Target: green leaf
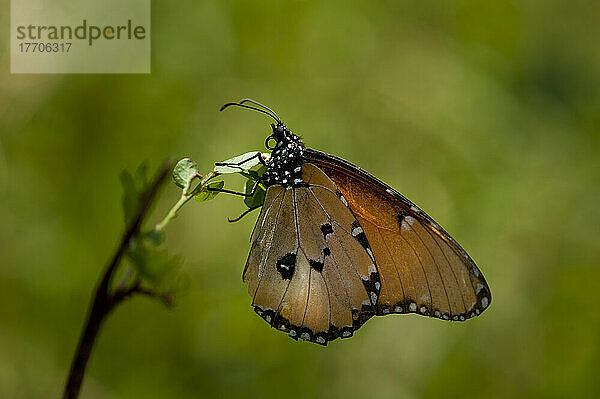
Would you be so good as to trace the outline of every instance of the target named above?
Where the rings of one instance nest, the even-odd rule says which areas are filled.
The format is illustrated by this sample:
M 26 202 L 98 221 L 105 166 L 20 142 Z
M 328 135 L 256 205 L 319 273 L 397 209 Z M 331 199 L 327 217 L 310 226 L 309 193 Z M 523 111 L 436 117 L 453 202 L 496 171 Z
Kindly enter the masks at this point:
M 197 177 L 200 177 L 199 170 L 196 162 L 189 158 L 185 158 L 178 161 L 173 171 L 173 180 L 175 184 L 179 187 L 183 189 L 187 188 L 192 180 Z
M 244 202 L 248 208 L 253 208 L 259 206 L 263 204 L 266 192 L 263 186 L 259 184 L 256 188 L 253 196 L 244 198 Z M 245 186 L 245 193 L 250 194 L 255 184 L 255 180 L 247 179 Z
M 148 166 L 146 162 L 144 162 L 140 164 L 136 170 L 134 177 L 135 183 L 138 188 L 140 193 L 141 193 L 145 191 L 149 183 L 148 174 Z
M 139 277 L 145 282 L 150 284 L 154 288 L 167 287 L 182 265 L 182 259 L 179 257 L 169 257 L 166 247 L 157 245 L 156 236 L 152 232 L 148 232 L 136 237 L 131 241 L 127 253 L 128 259 Z
M 121 184 L 123 188 L 123 194 L 122 203 L 124 214 L 125 223 L 128 225 L 134 217 L 140 205 L 140 196 L 148 189 L 147 165 L 143 162 L 137 169 L 135 173 L 133 174 L 125 170 L 121 172 L 120 177 Z
M 159 232 L 155 230 L 151 230 L 145 233 L 144 234 L 144 238 L 146 238 L 150 244 L 151 244 L 157 247 L 164 243 L 166 234 L 165 234 L 164 230 Z
M 259 167 L 254 170 L 250 170 L 249 172 L 250 174 L 255 173 L 255 179 L 257 179 L 261 177 L 267 170 L 268 169 L 266 165 L 261 164 Z
M 252 151 L 226 160 L 218 163 L 231 164 L 241 164 L 238 166 L 216 166 L 214 171 L 220 174 L 227 174 L 238 173 L 243 171 L 247 171 L 257 165 L 262 163 L 256 155 L 258 152 L 263 159 L 264 160 L 268 159 L 269 154 L 264 154 L 257 151 Z
M 255 184 L 260 178 L 267 170 L 266 166 L 261 164 L 260 166 L 254 170 L 250 170 L 241 174 L 248 178 L 245 184 L 245 193 L 250 194 Z M 253 196 L 244 198 L 244 202 L 248 208 L 253 208 L 259 206 L 263 204 L 266 192 L 266 188 L 263 184 L 259 184 L 256 188 L 256 190 Z
M 120 175 L 120 179 L 123 190 L 122 205 L 123 207 L 124 217 L 126 225 L 129 225 L 133 216 L 137 210 L 138 205 L 138 198 L 139 196 L 132 177 L 128 171 L 123 171 Z
M 250 170 L 246 171 L 239 172 L 241 175 L 249 179 L 256 181 L 267 171 L 267 167 L 261 164 L 257 167 L 255 167 Z
M 218 191 L 208 191 L 207 188 L 216 189 L 222 189 L 224 186 L 225 182 L 221 180 L 217 181 L 215 181 L 210 183 L 205 187 L 203 191 L 196 195 L 195 195 L 194 199 L 197 201 L 201 202 L 208 201 L 216 197 L 219 193 Z

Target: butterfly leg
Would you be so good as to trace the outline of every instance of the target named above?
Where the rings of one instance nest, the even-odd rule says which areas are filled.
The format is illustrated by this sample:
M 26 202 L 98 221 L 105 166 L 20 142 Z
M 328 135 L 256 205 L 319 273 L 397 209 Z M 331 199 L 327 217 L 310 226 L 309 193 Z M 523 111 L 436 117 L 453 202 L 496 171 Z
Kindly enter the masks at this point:
M 262 207 L 262 204 L 261 204 L 248 209 L 241 214 L 241 215 L 234 219 L 232 219 L 228 218 L 228 222 L 231 223 L 237 222 L 237 221 L 241 220 L 241 219 L 252 211 L 254 210 Z
M 206 191 L 225 193 L 232 194 L 245 197 L 249 197 L 253 195 L 254 194 L 248 193 L 243 193 L 225 189 L 219 189 L 208 187 L 207 186 Z
M 267 166 L 260 152 L 257 152 L 257 153 L 250 157 L 246 159 L 236 163 L 218 162 L 214 164 L 217 166 L 224 166 L 238 168 L 241 170 L 246 170 L 240 166 L 256 158 L 258 159 L 260 163 L 266 166 Z
M 257 189 L 262 177 L 256 180 L 250 193 L 244 193 L 221 189 L 207 188 L 208 191 L 222 192 L 241 196 L 248 197 L 252 197 L 255 193 Z M 252 211 L 263 206 L 261 204 L 248 209 L 244 212 L 238 217 L 234 219 L 227 218 L 230 223 L 236 222 L 242 219 L 246 215 Z
M 237 195 L 245 197 L 251 197 L 255 194 L 261 179 L 259 178 L 260 179 L 256 180 L 250 193 L 243 193 L 230 190 L 213 188 L 209 187 L 206 188 L 207 191 L 226 193 Z

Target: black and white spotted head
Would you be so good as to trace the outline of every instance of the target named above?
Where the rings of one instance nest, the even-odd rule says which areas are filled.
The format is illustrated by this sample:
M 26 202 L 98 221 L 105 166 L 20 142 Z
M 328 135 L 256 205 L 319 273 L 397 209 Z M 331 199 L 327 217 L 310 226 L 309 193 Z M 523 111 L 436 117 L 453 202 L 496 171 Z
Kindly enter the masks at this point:
M 284 124 L 280 122 L 276 125 L 271 123 L 272 131 L 271 135 L 267 137 L 266 144 L 267 148 L 272 150 L 271 156 L 267 164 L 267 172 L 265 172 L 265 182 L 268 186 L 278 184 L 287 187 L 297 187 L 303 185 L 302 174 L 302 165 L 304 162 L 303 158 L 305 147 L 300 138 L 289 130 Z
M 268 107 L 254 100 L 246 98 L 238 102 L 227 103 L 220 108 L 222 110 L 230 106 L 237 106 L 254 110 L 268 115 L 276 121 L 276 124 L 271 124 L 272 132 L 267 138 L 265 142 L 266 147 L 272 151 L 271 157 L 267 163 L 267 171 L 264 176 L 264 181 L 267 186 L 280 185 L 286 188 L 291 187 L 299 187 L 303 185 L 302 176 L 302 166 L 304 162 L 304 155 L 305 147 L 300 138 L 289 130 L 274 111 Z

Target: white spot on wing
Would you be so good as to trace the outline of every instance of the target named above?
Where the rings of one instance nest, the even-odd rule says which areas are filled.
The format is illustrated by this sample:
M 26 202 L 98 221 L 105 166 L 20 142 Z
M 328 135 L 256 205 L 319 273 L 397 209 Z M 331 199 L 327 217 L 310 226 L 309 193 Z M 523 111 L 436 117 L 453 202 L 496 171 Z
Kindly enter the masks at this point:
M 481 301 L 482 308 L 484 309 L 488 306 L 489 302 L 489 299 L 487 297 L 483 297 Z
M 389 314 L 390 312 L 390 310 L 386 308 L 382 310 L 382 313 L 385 314 Z
M 352 334 L 351 333 L 350 331 L 344 331 L 342 335 L 344 336 L 342 337 L 348 337 Z
M 417 304 L 413 302 L 411 302 L 409 306 L 409 310 L 412 312 L 415 312 L 417 309 Z
M 354 228 L 354 230 L 352 232 L 352 236 L 356 237 L 357 236 L 364 231 L 363 230 L 359 225 L 358 227 Z
M 419 208 L 415 207 L 417 206 L 412 205 L 410 208 L 412 211 L 418 213 L 420 211 Z
M 375 284 L 374 284 L 376 289 L 379 290 L 380 290 L 381 284 L 379 282 L 375 282 Z
M 325 339 L 323 337 L 319 336 L 318 338 L 317 336 L 316 342 L 321 343 L 319 344 L 323 344 L 325 343 Z
M 396 306 L 394 309 L 394 311 L 398 313 L 402 313 L 403 311 L 402 307 L 400 306 Z
M 480 292 L 484 287 L 484 285 L 482 283 L 478 282 L 476 286 L 476 293 L 479 294 Z
M 305 332 L 301 334 L 300 338 L 304 340 L 308 340 L 310 339 L 310 335 L 307 333 Z
M 344 204 L 346 206 L 348 206 L 348 202 L 347 201 L 343 195 L 342 196 L 341 194 L 340 199 Z
M 371 295 L 371 301 L 374 305 L 377 301 L 378 297 L 376 293 L 375 292 L 371 292 L 370 297 Z
M 374 264 L 372 264 L 368 266 L 368 269 L 369 273 L 376 273 L 377 271 L 377 270 Z

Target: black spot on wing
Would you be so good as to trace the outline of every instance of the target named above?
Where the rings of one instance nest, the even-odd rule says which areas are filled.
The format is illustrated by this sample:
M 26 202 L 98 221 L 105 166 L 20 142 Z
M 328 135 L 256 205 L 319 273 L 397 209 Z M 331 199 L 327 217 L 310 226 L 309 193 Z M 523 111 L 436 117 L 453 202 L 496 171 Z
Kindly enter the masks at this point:
M 406 215 L 402 212 L 400 211 L 397 216 L 398 222 L 399 227 L 402 228 L 402 223 Z
M 331 224 L 329 223 L 323 223 L 325 224 L 321 225 L 321 230 L 325 239 L 327 239 L 327 236 L 332 233 L 333 233 L 333 229 Z
M 324 264 L 323 262 L 311 259 L 309 261 L 310 266 L 314 269 L 319 272 L 322 272 Z
M 365 288 L 368 294 L 370 299 L 373 306 L 376 305 L 378 298 L 380 293 L 381 285 L 380 277 L 378 272 L 371 272 L 369 278 L 370 279 L 363 279 L 362 281 Z
M 276 317 L 276 312 L 272 309 L 262 309 L 262 308 L 258 306 L 254 306 L 254 311 L 260 316 L 268 323 L 272 325 L 274 325 L 274 321 Z
M 332 255 L 331 254 L 331 252 L 329 248 L 327 247 L 326 246 L 323 250 L 323 255 L 324 257 Z
M 354 330 L 358 330 L 368 319 L 375 315 L 372 305 L 363 304 L 361 310 L 357 309 L 352 309 L 353 327 Z
M 290 252 L 285 255 L 277 261 L 276 266 L 277 271 L 280 273 L 283 279 L 290 280 L 294 274 L 296 259 L 296 254 Z
M 366 235 L 357 221 L 356 221 L 352 223 L 352 235 L 365 249 L 370 248 Z

